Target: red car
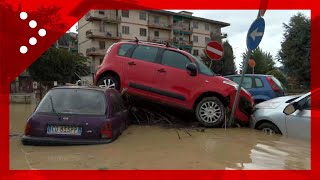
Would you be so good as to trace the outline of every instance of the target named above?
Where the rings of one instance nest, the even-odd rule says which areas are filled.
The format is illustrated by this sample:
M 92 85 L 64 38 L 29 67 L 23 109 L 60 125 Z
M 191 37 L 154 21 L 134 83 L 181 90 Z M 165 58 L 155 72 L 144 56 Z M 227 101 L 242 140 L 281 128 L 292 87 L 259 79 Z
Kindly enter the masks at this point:
M 190 54 L 177 48 L 162 44 L 137 41 L 131 42 L 118 42 L 112 45 L 107 51 L 102 64 L 99 66 L 95 75 L 95 85 L 107 88 L 114 88 L 120 90 L 126 88 L 131 95 L 136 95 L 157 102 L 166 104 L 193 111 L 198 119 L 204 126 L 213 127 L 221 126 L 224 121 L 227 107 L 231 109 L 234 100 L 238 85 L 230 80 L 216 75 L 205 65 L 199 60 Z M 246 90 L 242 89 L 238 108 L 235 113 L 236 119 L 242 124 L 248 124 L 254 102 L 250 94 Z

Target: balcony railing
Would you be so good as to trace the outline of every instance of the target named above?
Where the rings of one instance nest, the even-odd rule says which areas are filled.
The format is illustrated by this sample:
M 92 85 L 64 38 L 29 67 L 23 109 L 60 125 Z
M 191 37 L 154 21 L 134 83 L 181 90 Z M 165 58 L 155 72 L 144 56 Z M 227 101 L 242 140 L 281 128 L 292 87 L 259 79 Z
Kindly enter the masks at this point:
M 211 32 L 210 36 L 213 37 L 221 37 L 219 38 L 223 39 L 228 37 L 227 33 L 223 33 Z
M 148 39 L 148 41 L 158 43 L 164 43 L 171 42 L 170 38 L 160 37 L 153 36 L 149 36 Z
M 155 22 L 151 20 L 149 20 L 148 23 L 149 27 L 157 28 L 167 30 L 171 30 L 172 28 L 172 26 L 169 22 L 165 21 Z
M 87 21 L 98 20 L 102 20 L 107 22 L 111 22 L 118 23 L 121 21 L 121 16 L 117 16 L 112 14 L 100 14 L 96 11 L 91 11 L 87 13 L 85 17 Z
M 111 39 L 119 40 L 121 38 L 121 34 L 114 32 L 108 31 L 102 32 L 98 30 L 89 30 L 87 31 L 86 32 L 86 37 L 89 38 L 96 38 Z
M 176 45 L 183 46 L 193 46 L 193 41 L 183 40 L 177 38 L 173 38 L 172 43 Z
M 177 22 L 179 23 L 174 23 L 172 27 L 174 30 L 179 30 L 181 31 L 192 32 L 193 30 L 192 26 L 191 28 L 190 25 L 187 23 L 183 23 L 179 22 L 181 23 Z
M 90 56 L 104 56 L 106 52 L 106 49 L 100 49 L 95 47 L 91 47 L 91 48 L 86 49 L 86 54 Z

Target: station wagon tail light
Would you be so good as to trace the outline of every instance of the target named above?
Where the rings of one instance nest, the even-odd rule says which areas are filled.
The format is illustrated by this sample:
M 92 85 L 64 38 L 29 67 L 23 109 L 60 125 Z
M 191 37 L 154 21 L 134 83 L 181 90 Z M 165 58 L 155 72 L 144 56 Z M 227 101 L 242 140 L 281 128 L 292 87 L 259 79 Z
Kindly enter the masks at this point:
M 111 122 L 108 122 L 104 123 L 101 129 L 101 137 L 102 139 L 106 139 L 110 138 L 111 139 L 113 134 L 112 133 L 112 124 Z
M 32 129 L 31 122 L 29 119 L 25 127 L 25 133 L 26 137 L 28 135 L 30 135 L 31 127 Z
M 281 90 L 280 89 L 277 84 L 273 81 L 271 77 L 267 76 L 266 78 L 268 81 L 273 91 L 277 92 Z

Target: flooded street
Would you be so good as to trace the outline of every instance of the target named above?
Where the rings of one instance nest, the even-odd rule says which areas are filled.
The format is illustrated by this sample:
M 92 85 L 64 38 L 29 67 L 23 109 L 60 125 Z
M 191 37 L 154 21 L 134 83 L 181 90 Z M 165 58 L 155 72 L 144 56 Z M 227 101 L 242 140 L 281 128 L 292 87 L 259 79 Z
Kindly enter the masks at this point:
M 20 141 L 20 137 L 23 133 L 26 120 L 34 109 L 35 105 L 11 104 L 10 108 L 10 168 L 13 169 L 117 169 L 310 169 L 310 142 L 278 136 L 269 136 L 257 131 L 246 128 L 222 129 L 207 129 L 203 132 L 194 130 L 179 130 L 163 128 L 155 126 L 143 126 L 131 125 L 117 140 L 110 144 L 83 146 L 65 146 L 51 147 L 23 146 Z

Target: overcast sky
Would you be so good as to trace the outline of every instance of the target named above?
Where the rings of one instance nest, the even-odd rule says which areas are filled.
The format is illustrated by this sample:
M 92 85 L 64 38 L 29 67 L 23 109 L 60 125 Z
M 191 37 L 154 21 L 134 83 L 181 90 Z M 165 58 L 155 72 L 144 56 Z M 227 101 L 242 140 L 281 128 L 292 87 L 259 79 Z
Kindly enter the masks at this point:
M 203 17 L 204 18 L 221 21 L 225 22 L 230 23 L 230 26 L 223 28 L 222 32 L 228 34 L 228 40 L 233 48 L 234 53 L 236 57 L 236 62 L 237 68 L 241 62 L 242 64 L 241 54 L 245 51 L 246 47 L 246 38 L 247 32 L 251 24 L 256 18 L 258 11 L 256 10 L 186 10 L 194 13 L 193 16 Z M 266 25 L 264 35 L 262 40 L 259 46 L 265 51 L 270 52 L 275 57 L 277 53 L 281 46 L 281 42 L 283 39 L 283 23 L 288 23 L 291 17 L 299 12 L 300 12 L 310 18 L 310 10 L 270 10 L 265 13 L 264 17 Z M 71 31 L 76 31 L 74 26 Z M 182 10 L 174 10 L 174 12 L 178 12 Z

